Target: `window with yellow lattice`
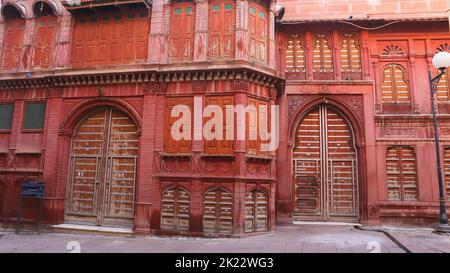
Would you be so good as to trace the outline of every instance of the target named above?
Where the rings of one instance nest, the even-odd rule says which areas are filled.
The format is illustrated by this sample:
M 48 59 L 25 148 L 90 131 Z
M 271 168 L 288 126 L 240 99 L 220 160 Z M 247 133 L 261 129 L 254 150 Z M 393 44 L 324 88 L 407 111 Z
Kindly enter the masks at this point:
M 383 67 L 381 73 L 382 78 L 381 89 L 381 97 L 383 103 L 410 103 L 411 98 L 410 97 L 409 83 L 407 78 L 407 74 L 406 70 L 402 65 L 393 63 L 392 64 L 388 64 Z

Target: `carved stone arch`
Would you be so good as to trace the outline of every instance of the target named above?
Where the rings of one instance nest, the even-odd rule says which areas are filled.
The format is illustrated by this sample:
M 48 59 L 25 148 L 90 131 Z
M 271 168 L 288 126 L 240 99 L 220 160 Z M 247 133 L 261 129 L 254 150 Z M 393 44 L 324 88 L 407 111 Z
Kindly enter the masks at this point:
M 32 5 L 32 9 L 33 13 L 35 13 L 35 9 L 36 5 L 40 2 L 47 3 L 45 4 L 49 5 L 52 10 L 54 15 L 58 16 L 62 15 L 62 7 L 59 6 L 60 2 L 56 3 L 56 1 L 52 0 L 34 0 L 33 4 Z M 36 16 L 36 14 L 33 15 Z
M 105 106 L 109 106 L 114 107 L 122 111 L 128 115 L 133 121 L 137 127 L 140 133 L 142 129 L 142 120 L 140 116 L 135 108 L 125 101 L 120 99 L 92 99 L 80 103 L 73 107 L 72 110 L 67 113 L 65 118 L 60 127 L 60 132 L 71 135 L 74 129 L 80 120 L 87 114 L 99 107 Z
M 347 120 L 354 131 L 355 143 L 356 147 L 365 145 L 365 140 L 363 126 L 364 121 L 355 113 L 354 109 L 350 108 L 345 104 L 336 99 L 326 96 L 313 99 L 305 103 L 301 108 L 297 110 L 292 119 L 291 123 L 289 127 L 289 139 L 291 143 L 295 143 L 295 135 L 297 127 L 299 123 L 303 118 L 307 114 L 316 107 L 321 104 L 325 104 L 330 106 L 336 110 L 344 116 Z
M 382 56 L 388 56 L 392 57 L 405 56 L 407 51 L 406 50 L 406 49 L 401 46 L 402 45 L 392 43 L 388 45 L 383 48 L 380 54 Z
M 450 52 L 450 42 L 445 42 L 441 44 L 436 48 L 436 53 L 442 52 L 447 51 L 445 52 Z
M 208 193 L 209 192 L 217 190 L 222 190 L 228 193 L 233 194 L 232 190 L 227 187 L 223 186 L 210 186 L 203 190 L 202 194 L 204 195 Z
M 8 9 L 12 8 L 16 9 L 19 13 L 22 19 L 24 19 L 32 17 L 32 16 L 24 4 L 22 4 L 10 1 L 6 1 L 1 8 L 1 16 L 2 20 L 6 20 L 7 19 L 7 15 L 6 17 L 5 13 Z

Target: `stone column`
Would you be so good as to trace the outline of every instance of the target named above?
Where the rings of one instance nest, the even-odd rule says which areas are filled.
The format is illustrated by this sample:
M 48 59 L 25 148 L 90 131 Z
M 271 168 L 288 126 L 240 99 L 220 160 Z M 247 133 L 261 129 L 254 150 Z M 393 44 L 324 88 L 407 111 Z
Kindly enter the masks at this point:
M 196 0 L 196 14 L 195 33 L 194 56 L 194 61 L 206 61 L 207 57 L 208 47 L 208 20 L 209 11 L 208 0 Z

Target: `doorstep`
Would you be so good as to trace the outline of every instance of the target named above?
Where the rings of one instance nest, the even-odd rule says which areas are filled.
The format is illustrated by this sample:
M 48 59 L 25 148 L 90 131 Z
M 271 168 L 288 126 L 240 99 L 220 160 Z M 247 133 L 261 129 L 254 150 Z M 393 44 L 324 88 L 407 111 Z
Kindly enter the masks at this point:
M 363 226 L 359 223 L 339 222 L 323 222 L 305 221 L 293 221 L 293 224 L 296 225 L 314 225 L 333 226 Z
M 128 235 L 133 234 L 133 229 L 129 228 L 108 227 L 102 226 L 94 226 L 84 225 L 74 224 L 70 224 L 64 223 L 66 224 L 51 225 L 52 229 L 62 231 L 67 231 L 92 232 L 99 233 Z

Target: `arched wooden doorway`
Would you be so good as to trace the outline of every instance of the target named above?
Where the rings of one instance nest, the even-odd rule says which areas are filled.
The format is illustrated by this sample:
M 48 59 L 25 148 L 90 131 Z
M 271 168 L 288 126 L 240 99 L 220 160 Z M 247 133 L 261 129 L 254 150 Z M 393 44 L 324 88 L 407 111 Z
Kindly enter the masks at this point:
M 120 226 L 132 226 L 134 221 L 134 211 L 135 191 L 139 145 L 139 138 L 137 126 L 127 114 L 112 107 L 104 107 L 89 114 L 77 126 L 72 139 L 69 170 L 68 193 L 66 212 L 66 222 L 72 222 L 91 225 Z
M 348 121 L 340 112 L 324 104 L 313 109 L 302 118 L 295 132 L 295 144 L 293 150 L 293 215 L 295 219 L 322 221 L 342 221 L 355 222 L 359 221 L 358 196 L 358 166 L 353 129 Z

